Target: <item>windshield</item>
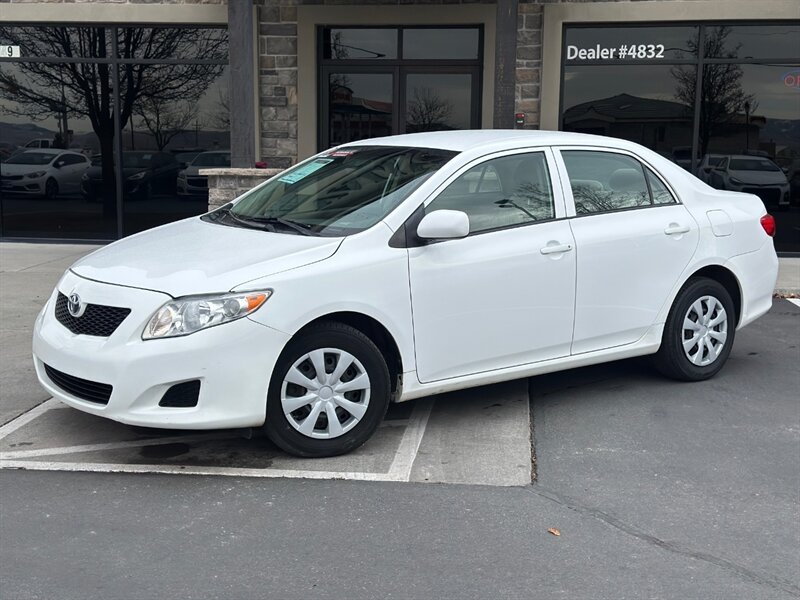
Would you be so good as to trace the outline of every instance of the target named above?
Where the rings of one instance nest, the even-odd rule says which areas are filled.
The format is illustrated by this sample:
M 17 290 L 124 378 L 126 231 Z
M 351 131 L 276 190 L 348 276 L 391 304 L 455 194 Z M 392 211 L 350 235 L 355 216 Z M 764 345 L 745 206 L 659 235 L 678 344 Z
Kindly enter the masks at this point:
M 372 147 L 361 146 L 330 151 L 284 172 L 280 177 L 246 195 L 229 210 L 236 220 L 268 222 L 275 219 L 301 226 L 312 234 L 327 236 L 347 235 L 367 229 L 385 217 L 423 182 L 457 153 L 450 151 L 403 147 Z
M 13 156 L 6 160 L 6 164 L 18 164 L 41 165 L 45 165 L 50 163 L 54 159 L 56 155 L 52 153 L 48 153 L 32 151 L 26 151 L 24 152 Z
M 780 171 L 776 164 L 767 159 L 761 158 L 748 158 L 746 159 L 731 159 L 729 168 L 732 170 L 745 171 Z
M 202 153 L 197 155 L 191 164 L 192 166 L 205 167 L 230 167 L 230 153 L 214 152 L 210 152 L 208 153 Z

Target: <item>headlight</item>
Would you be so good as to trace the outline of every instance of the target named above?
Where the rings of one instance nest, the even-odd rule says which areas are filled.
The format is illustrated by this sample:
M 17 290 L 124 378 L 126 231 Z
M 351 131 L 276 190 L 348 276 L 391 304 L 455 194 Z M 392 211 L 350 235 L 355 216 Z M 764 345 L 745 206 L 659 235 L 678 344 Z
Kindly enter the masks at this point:
M 132 175 L 127 178 L 129 181 L 135 180 L 139 180 L 145 177 L 146 173 L 146 171 L 142 171 L 136 173 Z
M 238 293 L 213 296 L 197 296 L 178 299 L 168 302 L 155 313 L 143 331 L 142 340 L 184 336 L 206 328 L 222 324 L 242 318 L 258 310 L 272 294 L 271 289 L 259 292 Z
M 25 176 L 28 178 L 38 178 L 42 177 L 47 173 L 44 171 L 35 171 L 37 172 L 30 173 Z

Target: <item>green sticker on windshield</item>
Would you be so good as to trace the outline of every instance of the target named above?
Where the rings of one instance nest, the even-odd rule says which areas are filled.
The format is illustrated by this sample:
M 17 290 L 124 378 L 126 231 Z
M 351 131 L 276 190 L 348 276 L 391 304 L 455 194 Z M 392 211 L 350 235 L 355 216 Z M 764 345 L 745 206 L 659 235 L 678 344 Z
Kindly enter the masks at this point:
M 333 161 L 333 159 L 328 159 L 320 158 L 295 169 L 279 178 L 279 181 L 289 184 L 293 184 L 299 181 Z

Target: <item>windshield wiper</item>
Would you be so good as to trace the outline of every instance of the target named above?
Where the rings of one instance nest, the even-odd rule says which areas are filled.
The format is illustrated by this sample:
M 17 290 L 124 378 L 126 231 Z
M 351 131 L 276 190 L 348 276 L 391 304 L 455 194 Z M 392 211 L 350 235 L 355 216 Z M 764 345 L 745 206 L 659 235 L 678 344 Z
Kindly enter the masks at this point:
M 279 225 L 292 230 L 302 235 L 314 235 L 310 229 L 312 226 L 281 218 L 282 217 L 245 217 L 234 215 L 231 211 L 229 213 L 232 217 L 238 220 L 251 223 L 261 224 L 274 226 Z

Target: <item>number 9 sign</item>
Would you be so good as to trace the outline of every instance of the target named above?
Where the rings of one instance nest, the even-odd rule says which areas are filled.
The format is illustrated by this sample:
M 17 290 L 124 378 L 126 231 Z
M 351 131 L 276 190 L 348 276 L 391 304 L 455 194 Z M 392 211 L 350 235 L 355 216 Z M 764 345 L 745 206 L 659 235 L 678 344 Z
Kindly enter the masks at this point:
M 11 45 L 0 45 L 0 58 L 15 58 L 20 57 L 20 47 Z

